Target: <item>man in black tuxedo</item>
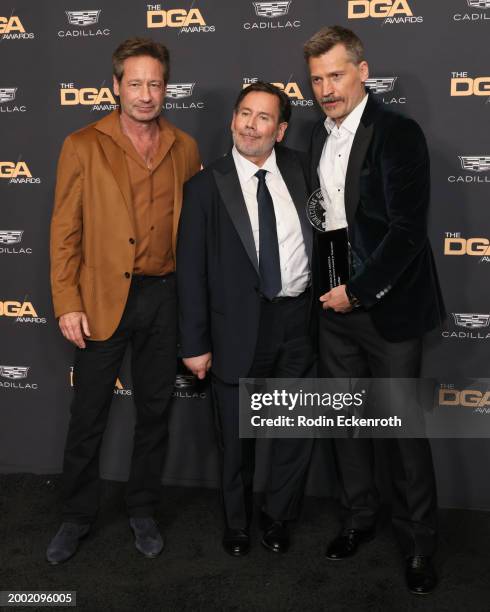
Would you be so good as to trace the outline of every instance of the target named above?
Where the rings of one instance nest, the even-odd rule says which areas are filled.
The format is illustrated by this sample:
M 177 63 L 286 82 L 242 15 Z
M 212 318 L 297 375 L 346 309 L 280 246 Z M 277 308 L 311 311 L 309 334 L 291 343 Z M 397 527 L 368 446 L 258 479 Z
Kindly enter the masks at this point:
M 326 200 L 326 215 L 329 231 L 347 228 L 351 257 L 349 280 L 319 296 L 319 366 L 321 375 L 329 377 L 417 378 L 420 374 L 422 336 L 442 320 L 444 310 L 432 254 L 427 235 L 427 220 L 430 184 L 429 159 L 424 134 L 413 120 L 385 110 L 363 86 L 369 74 L 362 43 L 352 31 L 336 26 L 321 29 L 303 46 L 315 96 L 326 117 L 314 127 L 311 143 L 310 188 L 321 188 Z M 436 490 L 430 446 L 426 438 L 383 440 L 392 469 L 393 499 L 393 523 L 407 560 L 406 573 L 408 588 L 415 593 L 427 593 L 436 586 L 436 576 L 431 562 L 436 540 Z M 335 561 L 353 555 L 361 542 L 373 537 L 379 502 L 374 480 L 374 448 L 372 439 L 336 439 L 335 444 L 345 517 L 341 534 L 328 546 L 327 557 Z
M 255 439 L 239 439 L 238 387 L 239 377 L 303 377 L 315 360 L 308 332 L 311 302 L 309 289 L 312 234 L 305 212 L 308 193 L 306 179 L 298 152 L 276 146 L 283 138 L 291 112 L 290 102 L 286 94 L 271 84 L 258 82 L 241 91 L 235 104 L 231 126 L 234 146 L 230 153 L 214 162 L 185 185 L 177 253 L 177 276 L 179 297 L 181 348 L 184 364 L 201 379 L 210 368 L 222 457 L 222 492 L 226 527 L 223 540 L 224 550 L 237 557 L 249 551 L 249 529 L 252 511 Z M 277 439 L 273 441 L 271 464 L 262 516 L 264 529 L 262 545 L 275 552 L 285 552 L 289 545 L 289 522 L 297 517 L 312 446 L 311 440 Z

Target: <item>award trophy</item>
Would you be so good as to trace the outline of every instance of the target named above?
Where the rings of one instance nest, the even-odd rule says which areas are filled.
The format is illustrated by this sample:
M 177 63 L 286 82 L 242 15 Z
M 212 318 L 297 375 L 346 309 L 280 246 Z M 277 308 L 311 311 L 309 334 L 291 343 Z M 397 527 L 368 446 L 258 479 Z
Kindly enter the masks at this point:
M 316 284 L 321 295 L 340 285 L 345 284 L 350 277 L 350 248 L 348 238 L 347 228 L 329 230 L 328 209 L 330 202 L 327 194 L 320 188 L 310 195 L 307 204 L 307 216 L 310 222 L 315 229 L 315 238 L 317 249 L 317 256 L 315 264 L 318 277 Z

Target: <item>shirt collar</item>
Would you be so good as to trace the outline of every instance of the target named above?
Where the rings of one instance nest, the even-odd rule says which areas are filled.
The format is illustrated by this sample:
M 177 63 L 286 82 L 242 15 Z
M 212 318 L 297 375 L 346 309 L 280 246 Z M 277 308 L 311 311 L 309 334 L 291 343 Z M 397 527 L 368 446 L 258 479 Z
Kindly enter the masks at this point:
M 263 169 L 274 174 L 278 173 L 275 150 L 272 149 L 271 153 L 261 168 L 260 168 L 255 164 L 247 159 L 239 153 L 235 146 L 233 146 L 232 153 L 233 157 L 240 179 L 246 182 L 255 175 L 258 170 Z
M 366 105 L 367 104 L 368 94 L 366 94 L 362 101 L 355 107 L 338 127 L 333 119 L 329 117 L 326 117 L 324 124 L 329 136 L 333 131 L 337 136 L 343 129 L 354 135 L 356 132 Z

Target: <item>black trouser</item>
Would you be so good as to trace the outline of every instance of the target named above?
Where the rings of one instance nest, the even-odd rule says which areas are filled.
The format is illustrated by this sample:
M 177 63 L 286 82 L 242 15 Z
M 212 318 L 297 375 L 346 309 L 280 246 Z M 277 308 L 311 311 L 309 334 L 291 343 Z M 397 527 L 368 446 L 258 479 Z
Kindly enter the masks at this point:
M 347 314 L 339 314 L 330 310 L 320 316 L 319 339 L 320 349 L 319 376 L 342 378 L 352 377 L 403 378 L 418 378 L 420 373 L 422 342 L 420 338 L 401 342 L 389 342 L 381 337 L 374 327 L 370 316 L 366 311 L 359 309 Z M 384 445 L 390 464 L 393 488 L 392 517 L 394 527 L 403 550 L 407 556 L 419 554 L 432 556 L 436 542 L 436 518 L 437 504 L 435 480 L 430 445 L 426 438 L 403 439 L 379 439 L 379 445 Z M 337 438 L 334 443 L 345 512 L 344 527 L 364 530 L 374 527 L 379 504 L 378 493 L 375 485 L 374 462 L 374 444 L 372 439 L 351 439 Z
M 127 345 L 131 343 L 132 353 L 131 364 L 136 415 L 133 450 L 130 473 L 126 491 L 126 504 L 130 516 L 151 516 L 159 500 L 163 459 L 167 432 L 167 409 L 174 385 L 176 372 L 176 292 L 174 275 L 163 277 L 133 277 L 126 306 L 119 325 L 113 335 L 105 341 L 86 341 L 86 349 L 77 349 L 74 368 L 74 397 L 71 407 L 71 416 L 65 449 L 63 473 L 63 520 L 81 523 L 92 523 L 98 511 L 99 473 L 99 452 L 113 394 L 114 386 Z
M 253 363 L 248 376 L 254 378 L 274 377 L 279 378 L 306 376 L 314 361 L 312 345 L 308 332 L 309 294 L 295 298 L 287 298 L 274 302 L 262 301 L 257 344 Z M 225 384 L 214 376 L 213 388 L 222 458 L 222 491 L 225 520 L 228 527 L 235 529 L 246 528 L 250 524 L 253 504 L 253 481 L 255 462 L 255 439 L 239 438 L 239 392 L 237 384 Z M 266 487 L 264 511 L 274 520 L 291 520 L 296 519 L 303 493 L 305 479 L 310 459 L 313 441 L 306 439 L 276 439 L 272 441 L 270 472 Z

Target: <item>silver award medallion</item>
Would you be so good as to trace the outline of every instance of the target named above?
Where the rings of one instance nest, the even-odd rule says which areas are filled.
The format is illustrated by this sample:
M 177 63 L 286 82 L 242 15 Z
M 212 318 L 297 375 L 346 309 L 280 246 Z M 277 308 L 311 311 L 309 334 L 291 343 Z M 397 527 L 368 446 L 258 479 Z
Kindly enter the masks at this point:
M 319 188 L 313 192 L 308 199 L 306 209 L 308 219 L 313 227 L 320 232 L 327 232 L 329 227 L 327 214 L 327 210 L 329 203 L 328 198 L 328 194 L 324 194 L 321 188 Z

